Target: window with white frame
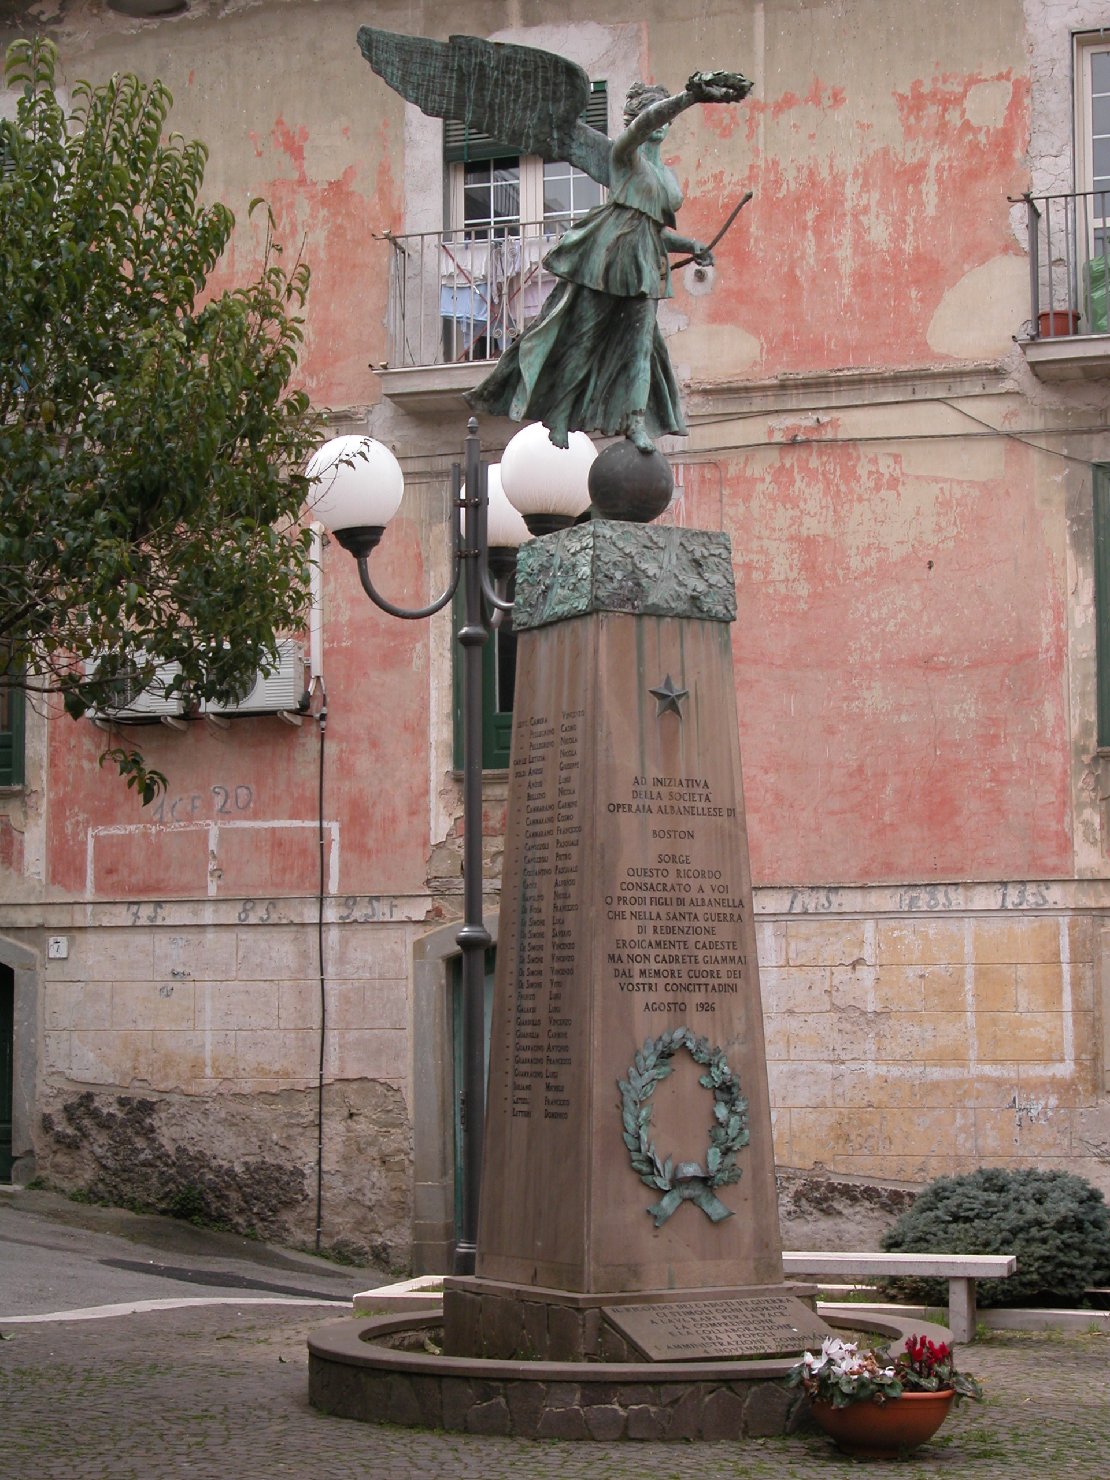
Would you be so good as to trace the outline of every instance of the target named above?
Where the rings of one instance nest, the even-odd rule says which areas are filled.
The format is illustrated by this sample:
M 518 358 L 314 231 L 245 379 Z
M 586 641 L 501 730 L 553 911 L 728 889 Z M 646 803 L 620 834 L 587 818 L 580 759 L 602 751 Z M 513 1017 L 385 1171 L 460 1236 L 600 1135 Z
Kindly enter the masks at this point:
M 521 223 L 521 190 L 522 160 L 515 156 L 461 162 L 453 167 L 452 226 L 462 225 L 464 236 L 469 240 L 493 239 L 519 234 Z M 461 206 L 454 198 L 454 193 L 461 190 Z
M 1077 116 L 1076 123 L 1076 190 L 1081 191 L 1110 191 L 1110 34 L 1098 33 L 1097 35 L 1077 38 L 1076 85 Z
M 441 309 L 446 360 L 495 359 L 514 336 L 538 315 L 555 282 L 541 261 L 554 238 L 604 200 L 603 188 L 578 168 L 566 162 L 546 163 L 537 156 L 515 156 L 490 137 L 468 135 L 461 124 L 447 122 L 444 137 L 448 176 L 447 226 L 442 246 Z M 607 95 L 604 82 L 594 84 L 586 119 L 595 128 L 607 133 Z
M 543 223 L 545 231 L 556 232 L 565 228 L 602 202 L 604 189 L 581 170 L 564 162 L 545 162 L 542 167 Z
M 452 232 L 470 239 L 493 238 L 532 233 L 555 235 L 602 202 L 604 189 L 581 170 L 566 162 L 547 163 L 535 156 L 501 156 L 452 163 L 450 180 L 451 200 L 449 214 Z
M 1076 277 L 1074 301 L 1083 313 L 1087 330 L 1101 334 L 1110 331 L 1110 34 L 1101 32 L 1076 39 L 1075 202 L 1074 228 Z

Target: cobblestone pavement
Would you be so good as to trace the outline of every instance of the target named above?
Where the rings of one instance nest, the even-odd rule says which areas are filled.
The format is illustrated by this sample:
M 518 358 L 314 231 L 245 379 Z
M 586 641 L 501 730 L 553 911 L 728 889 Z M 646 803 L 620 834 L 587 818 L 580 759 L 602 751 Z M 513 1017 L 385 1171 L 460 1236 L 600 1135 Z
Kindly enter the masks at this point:
M 700 1479 L 813 1480 L 859 1473 L 821 1437 L 692 1445 L 548 1443 L 391 1429 L 325 1417 L 308 1406 L 306 1336 L 313 1327 L 336 1318 L 333 1310 L 223 1306 L 151 1312 L 102 1320 L 9 1326 L 0 1345 L 0 1475 L 6 1480 L 266 1480 L 273 1477 L 470 1480 L 618 1480 L 650 1474 L 656 1480 Z M 947 1477 L 1019 1480 L 1103 1480 L 1110 1472 L 1110 1335 L 1057 1336 L 998 1333 L 964 1350 L 964 1363 L 987 1387 L 988 1402 L 964 1405 L 950 1416 L 937 1440 L 894 1468 L 901 1480 Z

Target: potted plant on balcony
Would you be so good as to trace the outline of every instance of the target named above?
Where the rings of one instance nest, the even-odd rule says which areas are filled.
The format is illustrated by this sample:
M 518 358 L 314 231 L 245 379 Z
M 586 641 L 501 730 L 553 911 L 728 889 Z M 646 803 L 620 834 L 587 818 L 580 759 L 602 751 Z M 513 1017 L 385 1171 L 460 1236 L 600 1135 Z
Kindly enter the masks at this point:
M 951 1347 L 914 1334 L 906 1340 L 903 1351 L 893 1359 L 885 1347 L 865 1349 L 835 1337 L 826 1338 L 819 1356 L 807 1352 L 789 1374 L 790 1386 L 801 1386 L 809 1397 L 814 1418 L 844 1452 L 856 1457 L 895 1458 L 926 1441 L 937 1431 L 953 1404 L 963 1397 L 979 1400 L 983 1395 L 979 1383 L 968 1374 L 957 1372 Z
M 1079 334 L 1080 315 L 1077 310 L 1063 308 L 1042 311 L 1038 314 L 1037 337 L 1041 339 L 1065 337 Z

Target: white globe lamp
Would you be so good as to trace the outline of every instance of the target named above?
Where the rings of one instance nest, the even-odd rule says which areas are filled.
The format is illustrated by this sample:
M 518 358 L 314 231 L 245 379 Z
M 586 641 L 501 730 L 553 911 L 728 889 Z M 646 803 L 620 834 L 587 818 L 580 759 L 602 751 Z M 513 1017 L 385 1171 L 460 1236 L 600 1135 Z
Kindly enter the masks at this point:
M 376 439 L 363 435 L 348 435 L 331 439 L 316 451 L 307 464 L 306 475 L 312 483 L 306 505 L 309 516 L 323 524 L 345 549 L 356 555 L 368 555 L 378 543 L 386 526 L 399 507 L 404 487 L 402 470 L 393 453 Z
M 506 446 L 501 463 L 501 482 L 508 500 L 522 516 L 529 531 L 534 535 L 542 535 L 573 524 L 590 506 L 588 479 L 590 468 L 598 453 L 586 433 L 571 431 L 567 449 L 555 447 L 544 424 L 536 423 L 519 431 Z

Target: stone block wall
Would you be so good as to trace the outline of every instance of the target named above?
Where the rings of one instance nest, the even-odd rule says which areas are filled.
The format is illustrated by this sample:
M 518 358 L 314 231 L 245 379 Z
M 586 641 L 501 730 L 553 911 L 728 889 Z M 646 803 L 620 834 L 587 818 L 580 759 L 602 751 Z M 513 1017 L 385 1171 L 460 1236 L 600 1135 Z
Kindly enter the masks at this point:
M 986 1164 L 1068 1167 L 1110 1190 L 1110 1165 L 1105 1154 L 1102 1033 L 1098 922 L 1090 915 L 1046 907 L 1066 886 L 1000 885 L 897 891 L 794 891 L 793 901 L 823 907 L 816 913 L 767 917 L 786 891 L 765 891 L 759 945 L 777 1161 L 785 1166 L 918 1184 Z M 885 913 L 885 896 L 913 893 L 921 914 Z M 1044 902 L 1037 912 L 997 907 L 1009 889 Z M 840 913 L 838 909 L 870 902 L 875 913 Z
M 846 1220 L 861 1246 L 873 1244 L 913 1190 L 932 1178 L 987 1165 L 1039 1165 L 1073 1170 L 1110 1192 L 1110 1112 L 1104 1092 L 1102 884 L 1094 882 L 757 891 L 755 901 L 776 1157 L 787 1246 L 822 1246 Z M 292 1243 L 310 1244 L 315 1222 L 321 996 L 311 902 L 284 900 L 257 906 L 219 902 L 201 924 L 194 904 L 103 906 L 60 925 L 69 956 L 47 960 L 45 931 L 25 933 L 40 961 L 39 1069 L 33 1135 L 36 1171 L 59 1185 L 116 1201 L 152 1204 Z M 441 1268 L 450 1242 L 452 1196 L 450 1034 L 445 962 L 454 949 L 454 926 L 430 928 L 416 899 L 390 904 L 331 901 L 323 938 L 328 1014 L 324 1066 L 322 1243 L 396 1267 Z
M 63 1187 L 114 1202 L 150 1206 L 291 1243 L 314 1241 L 320 1124 L 321 972 L 310 902 L 284 900 L 265 906 L 220 906 L 217 924 L 198 924 L 190 905 L 103 907 L 103 923 L 60 931 L 68 955 L 42 961 L 40 1091 L 32 1133 L 37 1174 Z M 324 929 L 323 955 L 327 1016 L 323 1055 L 322 1246 L 401 1269 L 409 1262 L 412 1218 L 412 1155 L 409 969 L 413 925 L 331 921 Z

